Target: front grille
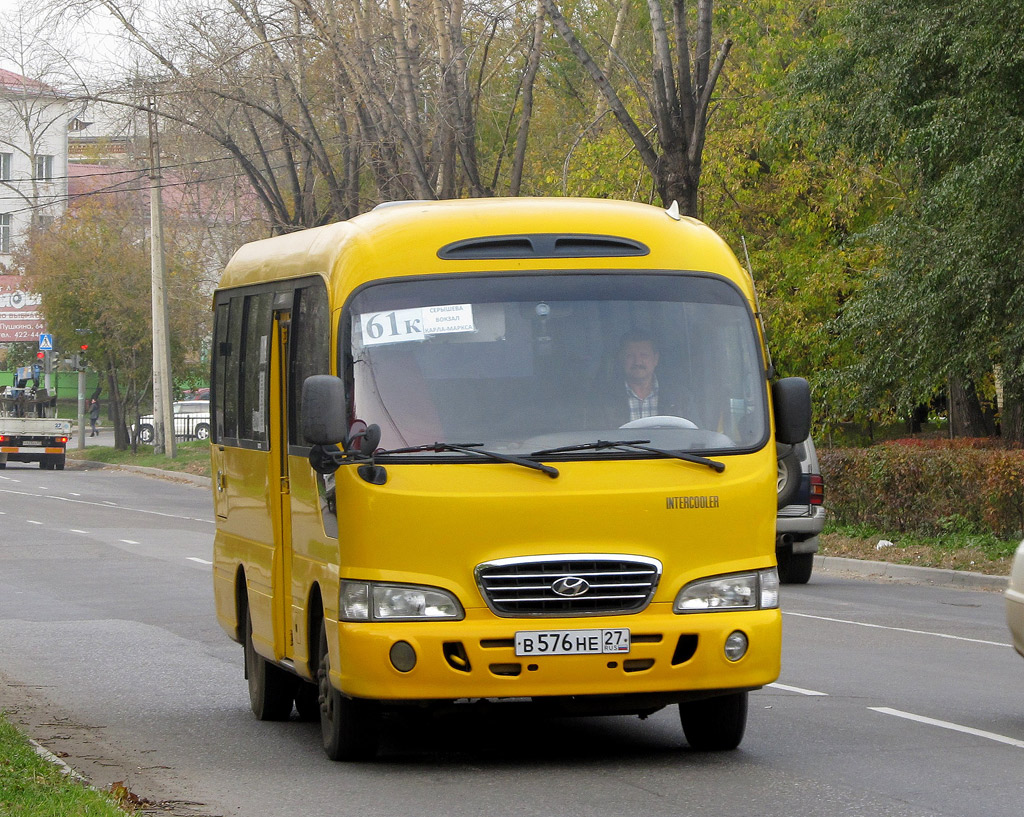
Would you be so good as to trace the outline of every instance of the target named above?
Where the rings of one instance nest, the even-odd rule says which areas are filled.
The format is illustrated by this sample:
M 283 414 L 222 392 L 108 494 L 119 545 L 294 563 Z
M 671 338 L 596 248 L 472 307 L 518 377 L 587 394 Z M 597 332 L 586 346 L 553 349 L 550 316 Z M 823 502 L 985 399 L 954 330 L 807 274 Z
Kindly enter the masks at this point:
M 484 563 L 476 568 L 477 582 L 486 603 L 499 616 L 575 616 L 634 613 L 645 608 L 653 595 L 661 575 L 661 564 L 657 560 L 635 556 L 575 554 L 505 559 Z

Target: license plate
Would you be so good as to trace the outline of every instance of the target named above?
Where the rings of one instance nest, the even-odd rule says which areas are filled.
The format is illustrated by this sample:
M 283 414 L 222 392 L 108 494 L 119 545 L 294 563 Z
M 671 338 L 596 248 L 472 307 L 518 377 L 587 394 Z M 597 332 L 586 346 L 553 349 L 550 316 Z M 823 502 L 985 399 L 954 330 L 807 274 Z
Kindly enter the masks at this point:
M 519 631 L 515 633 L 515 652 L 517 656 L 554 655 L 615 654 L 630 653 L 630 630 L 625 628 L 605 629 L 558 630 L 542 631 Z

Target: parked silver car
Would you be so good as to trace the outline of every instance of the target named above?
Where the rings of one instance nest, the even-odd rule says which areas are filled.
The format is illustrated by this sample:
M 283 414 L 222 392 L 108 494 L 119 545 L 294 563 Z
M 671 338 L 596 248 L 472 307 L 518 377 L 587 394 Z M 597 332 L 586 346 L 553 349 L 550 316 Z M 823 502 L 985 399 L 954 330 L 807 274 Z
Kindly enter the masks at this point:
M 1024 541 L 1018 547 L 1015 554 L 1007 589 L 1005 593 L 1006 617 L 1011 633 L 1014 648 L 1024 658 Z
M 778 492 L 779 506 L 776 529 L 776 552 L 780 582 L 788 584 L 808 583 L 813 569 L 813 558 L 819 547 L 819 535 L 824 526 L 825 510 L 823 506 L 824 486 L 813 441 L 809 436 L 804 442 L 779 449 Z
M 188 400 L 173 403 L 174 432 L 177 438 L 205 440 L 210 436 L 210 400 Z M 138 432 L 138 439 L 140 443 L 151 444 L 154 439 L 154 415 L 147 415 L 140 418 Z

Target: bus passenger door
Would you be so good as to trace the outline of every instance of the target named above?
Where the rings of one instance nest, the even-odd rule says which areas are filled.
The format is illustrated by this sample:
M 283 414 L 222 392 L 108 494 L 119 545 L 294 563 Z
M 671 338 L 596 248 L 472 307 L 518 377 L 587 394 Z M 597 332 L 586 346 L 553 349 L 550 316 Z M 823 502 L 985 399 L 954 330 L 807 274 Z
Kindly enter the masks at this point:
M 273 515 L 277 523 L 274 572 L 274 631 L 282 636 L 284 657 L 291 659 L 294 655 L 294 645 L 292 621 L 292 536 L 290 482 L 288 463 L 288 423 L 289 351 L 293 291 L 275 293 L 273 311 L 273 340 L 274 358 L 271 371 L 271 392 L 269 425 L 271 460 L 269 477 L 277 506 Z
M 315 473 L 309 463 L 310 448 L 302 434 L 302 385 L 310 375 L 330 373 L 330 311 L 326 288 L 322 279 L 318 277 L 297 282 L 293 293 L 286 343 L 281 347 L 282 375 L 286 391 L 281 394 L 286 406 L 281 420 L 282 448 L 282 473 L 287 476 L 287 521 L 290 525 L 290 595 L 291 656 L 300 675 L 313 674 L 309 663 L 312 658 L 311 640 L 317 636 L 310 617 L 318 615 L 309 608 L 315 592 L 331 592 L 335 597 L 338 566 L 337 519 L 334 514 L 333 475 L 322 476 Z
M 213 423 L 212 436 L 214 441 L 211 447 L 211 471 L 213 479 L 213 492 L 215 515 L 219 520 L 226 520 L 228 515 L 228 500 L 225 459 L 224 430 L 224 393 L 227 387 L 227 361 L 225 353 L 228 347 L 231 302 L 227 300 L 216 305 L 213 352 L 219 363 L 214 367 L 215 379 L 212 385 L 211 419 Z

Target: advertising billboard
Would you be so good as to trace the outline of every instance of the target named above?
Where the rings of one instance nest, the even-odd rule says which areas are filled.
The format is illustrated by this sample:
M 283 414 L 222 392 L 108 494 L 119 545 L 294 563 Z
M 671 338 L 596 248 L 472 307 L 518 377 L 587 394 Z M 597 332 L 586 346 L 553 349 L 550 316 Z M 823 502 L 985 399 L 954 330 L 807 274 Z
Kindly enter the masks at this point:
M 47 331 L 41 310 L 41 296 L 23 289 L 23 281 L 20 276 L 0 275 L 0 342 L 38 342 L 39 336 Z

